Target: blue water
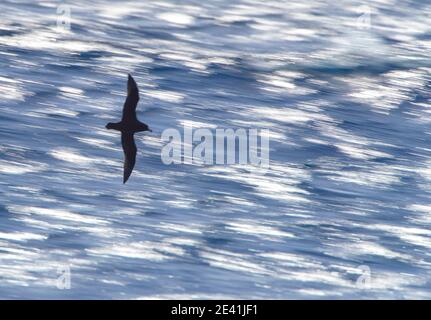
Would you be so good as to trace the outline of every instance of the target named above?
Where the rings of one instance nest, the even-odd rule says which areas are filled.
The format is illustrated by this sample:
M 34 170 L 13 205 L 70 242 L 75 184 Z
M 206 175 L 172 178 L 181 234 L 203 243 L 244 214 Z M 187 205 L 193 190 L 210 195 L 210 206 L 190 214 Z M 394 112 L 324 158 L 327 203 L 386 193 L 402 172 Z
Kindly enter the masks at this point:
M 0 298 L 118 298 L 122 299 L 153 298 L 429 298 L 431 294 L 431 106 L 431 4 L 421 1 L 327 1 L 209 1 L 72 1 L 70 31 L 57 29 L 57 8 L 61 1 L 2 1 L 0 10 Z M 168 128 L 182 129 L 184 124 L 207 128 L 268 128 L 270 132 L 270 168 L 265 175 L 251 166 L 163 165 L 160 156 L 162 131 Z M 132 73 L 142 92 L 137 114 L 154 132 L 137 134 L 138 158 L 135 170 L 126 186 L 122 184 L 123 156 L 119 134 L 105 129 L 106 122 L 119 120 L 126 92 L 127 73 Z M 70 269 L 70 289 L 57 286 L 63 269 Z

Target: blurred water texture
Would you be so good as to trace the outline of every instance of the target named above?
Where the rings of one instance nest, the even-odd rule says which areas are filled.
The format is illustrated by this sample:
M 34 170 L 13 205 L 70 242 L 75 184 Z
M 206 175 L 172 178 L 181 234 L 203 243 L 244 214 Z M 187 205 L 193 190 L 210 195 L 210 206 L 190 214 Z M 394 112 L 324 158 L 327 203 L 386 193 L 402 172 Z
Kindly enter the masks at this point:
M 431 110 L 430 103 L 431 3 L 424 1 L 308 1 L 304 2 L 240 0 L 232 1 L 72 1 L 70 31 L 57 28 L 59 1 L 2 1 L 0 10 L 0 298 L 187 298 L 430 298 L 431 288 L 431 200 Z M 207 128 L 268 128 L 271 132 L 270 170 L 263 176 L 251 166 L 164 165 L 160 160 L 161 132 L 168 127 L 182 129 L 184 124 Z M 138 161 L 129 183 L 122 186 L 122 152 L 119 134 L 105 129 L 105 123 L 119 119 L 126 92 L 126 78 L 132 72 L 142 91 L 137 116 L 153 129 L 153 133 L 137 134 Z M 65 266 L 71 269 L 71 289 L 57 289 L 58 270 Z M 365 267 L 371 273 L 366 287 L 356 284 Z

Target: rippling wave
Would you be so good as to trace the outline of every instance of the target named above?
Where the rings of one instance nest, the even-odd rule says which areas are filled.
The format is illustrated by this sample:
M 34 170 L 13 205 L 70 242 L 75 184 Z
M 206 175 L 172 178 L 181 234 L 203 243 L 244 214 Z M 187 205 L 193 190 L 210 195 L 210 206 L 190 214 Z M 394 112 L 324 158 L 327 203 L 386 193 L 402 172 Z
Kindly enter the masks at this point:
M 431 146 L 431 85 L 431 5 L 421 1 L 334 1 L 315 0 L 302 3 L 287 1 L 124 1 L 79 0 L 70 5 L 70 30 L 57 27 L 59 1 L 5 1 L 0 2 L 0 298 L 424 298 L 429 297 L 431 268 Z M 165 128 L 182 128 L 185 123 L 208 128 L 268 128 L 270 132 L 270 168 L 264 176 L 250 166 L 164 165 L 160 159 L 161 133 Z M 141 89 L 138 116 L 153 129 L 153 133 L 136 135 L 139 157 L 132 177 L 126 186 L 121 184 L 123 155 L 118 134 L 105 130 L 106 123 L 119 117 L 125 97 L 127 73 L 133 74 Z M 57 283 L 61 266 L 67 266 L 71 273 L 71 289 L 59 291 Z M 357 284 L 365 269 L 368 281 L 365 287 Z

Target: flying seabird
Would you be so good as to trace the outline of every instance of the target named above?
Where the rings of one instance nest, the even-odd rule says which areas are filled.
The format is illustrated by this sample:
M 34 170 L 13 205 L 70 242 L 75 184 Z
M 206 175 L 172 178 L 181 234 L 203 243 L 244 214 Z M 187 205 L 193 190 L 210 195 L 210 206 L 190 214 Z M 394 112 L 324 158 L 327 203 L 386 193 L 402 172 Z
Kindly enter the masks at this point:
M 141 122 L 137 119 L 136 113 L 136 109 L 139 99 L 139 93 L 137 85 L 130 73 L 128 76 L 127 97 L 123 107 L 123 112 L 121 121 L 117 123 L 108 123 L 106 126 L 107 129 L 111 129 L 121 131 L 121 140 L 125 158 L 124 161 L 124 165 L 123 184 L 126 183 L 132 172 L 136 161 L 137 148 L 134 139 L 134 132 L 151 131 L 148 126 L 148 125 Z

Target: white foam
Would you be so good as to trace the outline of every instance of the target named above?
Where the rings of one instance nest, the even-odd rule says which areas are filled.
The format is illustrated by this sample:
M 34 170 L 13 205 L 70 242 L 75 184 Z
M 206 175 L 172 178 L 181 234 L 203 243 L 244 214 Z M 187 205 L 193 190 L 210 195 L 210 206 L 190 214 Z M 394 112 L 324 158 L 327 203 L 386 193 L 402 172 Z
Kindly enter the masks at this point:
M 194 23 L 194 18 L 191 16 L 183 13 L 171 12 L 168 12 L 157 15 L 157 17 L 160 19 L 168 22 L 173 24 L 182 25 L 190 25 Z

